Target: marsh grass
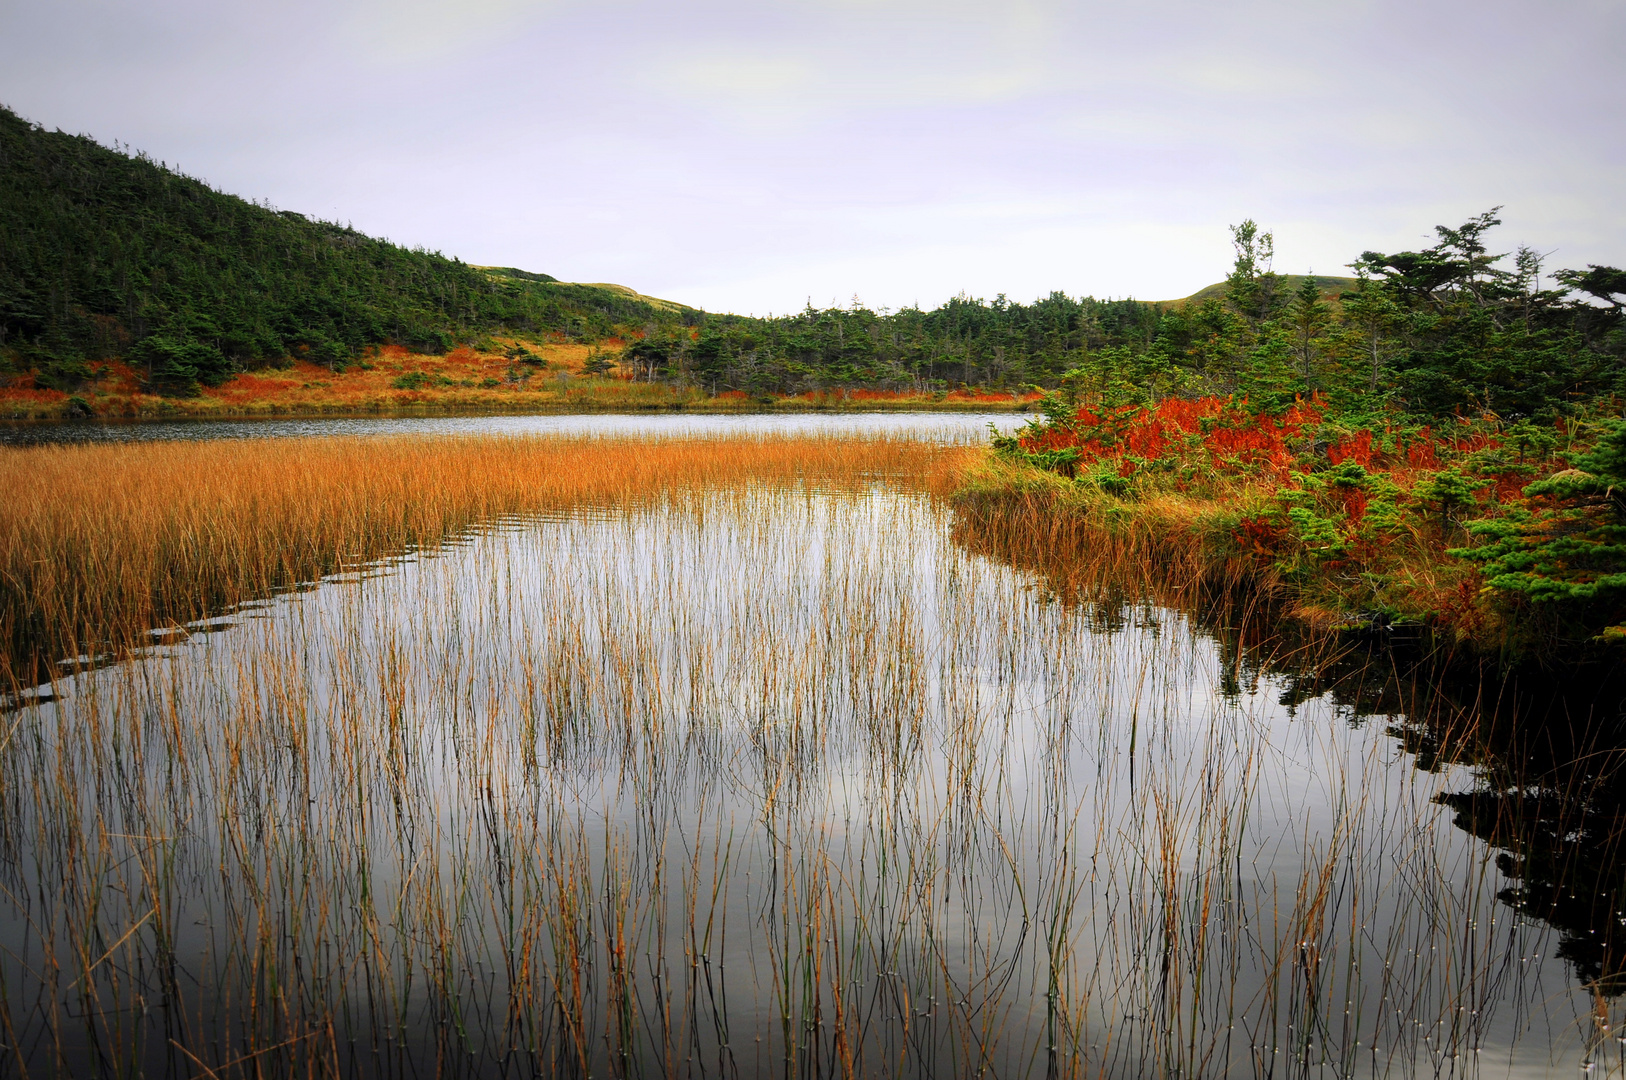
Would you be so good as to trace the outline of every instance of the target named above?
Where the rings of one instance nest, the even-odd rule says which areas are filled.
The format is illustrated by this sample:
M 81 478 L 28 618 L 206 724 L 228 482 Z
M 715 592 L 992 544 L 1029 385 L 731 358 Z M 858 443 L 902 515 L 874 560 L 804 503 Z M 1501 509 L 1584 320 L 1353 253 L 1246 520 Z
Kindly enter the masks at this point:
M 626 506 L 682 491 L 759 482 L 849 488 L 883 479 L 906 485 L 931 484 L 963 452 L 909 439 L 761 438 L 628 439 L 492 438 L 275 440 L 0 449 L 0 589 L 0 683 L 23 684 L 43 679 L 40 660 L 95 656 L 141 644 L 147 631 L 183 625 L 247 600 L 451 537 L 476 525 L 510 516 L 583 507 Z
M 228 614 L 99 666 L 70 667 L 5 714 L 0 747 L 0 1069 L 20 1074 L 807 1076 L 1473 1076 L 1482 1053 L 1531 1074 L 1584 1061 L 1619 1071 L 1610 983 L 1573 977 L 1539 912 L 1503 902 L 1495 845 L 1528 834 L 1519 803 L 1487 805 L 1482 830 L 1453 829 L 1448 797 L 1485 779 L 1497 793 L 1560 783 L 1545 765 L 1491 767 L 1486 708 L 1383 669 L 1385 710 L 1357 711 L 1286 676 L 1363 662 L 1322 642 L 1279 648 L 1246 600 L 1206 622 L 1196 593 L 1126 574 L 1136 551 L 950 513 L 926 491 L 943 454 L 911 444 L 806 445 L 702 443 L 608 445 L 588 442 L 538 446 L 372 444 L 379 454 L 308 445 L 306 473 L 339 527 L 300 507 L 301 484 L 259 509 L 211 510 L 203 496 L 178 519 L 150 511 L 157 552 L 211 552 L 211 574 L 239 582 L 218 555 L 272 550 L 247 535 L 269 522 L 333 532 L 307 558 L 334 553 L 333 571 L 312 588 L 232 601 L 176 576 L 173 591 Z M 113 545 L 61 505 L 54 532 L 117 566 Z M 440 485 L 406 486 L 379 462 L 431 462 Z M 1603 826 L 1567 811 L 1546 815 L 1562 837 Z M 1584 806 L 1601 773 L 1578 776 L 1565 806 Z M 608 462 L 621 469 L 561 479 L 558 468 Z M 242 470 L 200 487 L 229 495 Z M 293 576 L 302 564 L 241 561 Z M 370 562 L 354 538 L 378 538 Z

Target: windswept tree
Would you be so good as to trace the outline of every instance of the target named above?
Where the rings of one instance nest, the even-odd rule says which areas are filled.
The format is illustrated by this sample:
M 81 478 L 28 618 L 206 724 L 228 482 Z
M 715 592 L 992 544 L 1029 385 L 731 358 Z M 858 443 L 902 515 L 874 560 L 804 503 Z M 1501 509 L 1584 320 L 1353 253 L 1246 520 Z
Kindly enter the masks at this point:
M 1272 232 L 1262 232 L 1251 218 L 1230 227 L 1234 254 L 1233 266 L 1225 281 L 1227 301 L 1236 312 L 1253 322 L 1259 322 L 1269 318 L 1279 310 L 1282 300 L 1278 293 L 1279 278 L 1273 271 L 1274 245 Z

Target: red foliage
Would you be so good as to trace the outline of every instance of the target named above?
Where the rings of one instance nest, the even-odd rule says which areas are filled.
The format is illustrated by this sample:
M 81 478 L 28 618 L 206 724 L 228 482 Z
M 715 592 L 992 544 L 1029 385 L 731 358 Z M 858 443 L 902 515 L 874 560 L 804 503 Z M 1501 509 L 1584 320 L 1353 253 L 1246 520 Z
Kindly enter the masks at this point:
M 1366 468 L 1370 468 L 1374 460 L 1373 435 L 1370 430 L 1363 430 L 1342 440 L 1328 449 L 1327 455 L 1330 464 L 1337 465 L 1347 460 L 1352 461 Z
M 1522 495 L 1524 487 L 1532 481 L 1530 477 L 1520 473 L 1505 473 L 1497 476 L 1493 486 L 1496 500 L 1500 502 L 1505 502 L 1516 499 Z
M 65 400 L 68 396 L 65 392 L 50 389 L 16 386 L 18 387 L 0 388 L 0 401 L 11 402 L 25 402 L 33 404 L 51 404 Z
M 963 389 L 952 391 L 945 395 L 945 401 L 1009 404 L 1018 399 L 1011 393 L 1000 393 Z M 1033 400 L 1036 395 L 1029 395 L 1025 400 Z
M 1251 517 L 1240 520 L 1232 538 L 1241 546 L 1261 555 L 1272 555 L 1280 548 L 1287 532 L 1282 526 L 1268 518 L 1258 517 Z
M 1483 433 L 1476 433 L 1464 438 L 1453 440 L 1451 444 L 1454 451 L 1459 454 L 1468 454 L 1489 448 L 1497 448 L 1502 445 L 1501 440 L 1489 434 Z
M 1438 470 L 1440 466 L 1435 440 L 1430 427 L 1425 426 L 1419 433 L 1419 440 L 1411 443 L 1406 448 L 1407 463 L 1414 469 Z
M 1364 517 L 1369 501 L 1369 497 L 1367 492 L 1358 488 L 1339 488 L 1338 495 L 1344 508 L 1350 527 L 1356 526 Z
M 1282 469 L 1288 468 L 1293 456 L 1286 443 L 1299 435 L 1303 427 L 1320 421 L 1319 402 L 1298 402 L 1279 419 L 1249 410 L 1244 401 L 1215 397 L 1195 399 L 1168 398 L 1153 407 L 1132 406 L 1100 411 L 1090 406 L 1081 407 L 1071 422 L 1051 425 L 1022 439 L 1023 448 L 1032 451 L 1076 448 L 1081 464 L 1117 458 L 1122 472 L 1123 458 L 1155 459 L 1188 445 L 1189 438 L 1200 433 L 1200 444 L 1215 464 L 1265 465 Z

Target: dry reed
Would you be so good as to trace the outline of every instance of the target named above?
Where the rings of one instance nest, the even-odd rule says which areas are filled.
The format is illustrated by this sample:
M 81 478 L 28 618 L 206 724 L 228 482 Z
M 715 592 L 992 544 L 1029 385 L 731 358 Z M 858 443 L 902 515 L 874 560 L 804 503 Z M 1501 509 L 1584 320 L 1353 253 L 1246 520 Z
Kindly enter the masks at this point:
M 147 628 L 186 623 L 285 587 L 443 539 L 492 519 L 589 506 L 634 505 L 661 496 L 713 486 L 771 483 L 847 489 L 884 480 L 908 486 L 940 479 L 959 452 L 912 440 L 801 437 L 655 440 L 572 438 L 320 439 L 0 449 L 0 563 L 0 688 L 42 679 L 37 659 L 97 655 L 127 647 Z

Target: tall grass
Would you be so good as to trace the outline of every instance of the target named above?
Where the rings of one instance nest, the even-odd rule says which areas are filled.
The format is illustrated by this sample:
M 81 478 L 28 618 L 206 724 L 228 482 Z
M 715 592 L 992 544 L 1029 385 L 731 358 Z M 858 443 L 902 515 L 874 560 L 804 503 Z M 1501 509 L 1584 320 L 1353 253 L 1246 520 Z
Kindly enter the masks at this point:
M 250 598 L 450 536 L 493 518 L 586 506 L 629 505 L 681 491 L 761 482 L 848 488 L 884 479 L 903 484 L 929 483 L 957 454 L 920 441 L 804 437 L 646 440 L 470 438 L 464 439 L 282 440 L 0 449 L 0 595 L 0 685 L 41 679 L 39 659 L 100 654 L 128 646 L 150 628 L 189 622 Z

